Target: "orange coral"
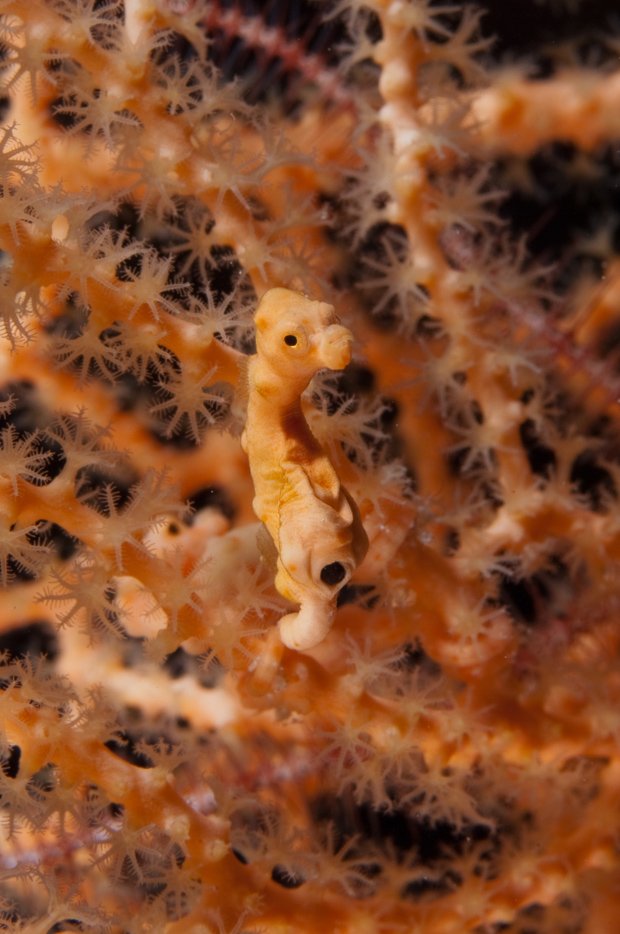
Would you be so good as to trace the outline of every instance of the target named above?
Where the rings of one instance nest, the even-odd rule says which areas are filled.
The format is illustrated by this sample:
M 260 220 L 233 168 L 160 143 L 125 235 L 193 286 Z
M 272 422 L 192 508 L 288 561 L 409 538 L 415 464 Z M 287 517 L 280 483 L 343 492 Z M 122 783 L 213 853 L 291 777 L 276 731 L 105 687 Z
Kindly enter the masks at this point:
M 586 11 L 569 18 L 526 2 L 507 25 L 492 1 L 482 10 L 424 0 L 339 0 L 291 15 L 210 0 L 1 0 L 3 125 L 0 143 L 0 646 L 1 928 L 19 931 L 242 931 L 607 932 L 616 931 L 618 906 L 619 583 L 616 566 L 620 552 L 617 340 L 616 35 L 591 29 L 585 51 Z M 339 593 L 323 639 L 303 652 L 275 643 L 285 606 L 257 543 L 252 476 L 240 440 L 253 385 L 245 376 L 259 298 L 275 288 L 301 293 L 338 312 L 357 344 L 347 368 L 315 375 L 302 402 L 313 436 L 358 510 L 373 549 Z M 513 61 L 530 43 L 529 69 Z

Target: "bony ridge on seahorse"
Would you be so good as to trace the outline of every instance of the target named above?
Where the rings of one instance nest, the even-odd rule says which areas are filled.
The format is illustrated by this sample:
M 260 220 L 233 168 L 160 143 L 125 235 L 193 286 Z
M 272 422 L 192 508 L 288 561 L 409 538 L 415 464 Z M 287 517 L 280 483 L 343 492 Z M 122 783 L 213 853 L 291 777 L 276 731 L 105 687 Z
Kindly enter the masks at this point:
M 368 542 L 356 503 L 340 482 L 333 465 L 308 426 L 302 410 L 301 395 L 316 372 L 321 369 L 341 370 L 350 362 L 352 333 L 338 322 L 332 306 L 283 288 L 269 289 L 260 302 L 255 315 L 257 349 L 248 366 L 248 409 L 242 444 L 248 458 L 255 491 L 253 509 L 269 534 L 263 536 L 262 549 L 276 551 L 276 589 L 287 599 L 299 605 L 299 611 L 287 614 L 278 622 L 281 639 L 287 647 L 303 651 L 315 646 L 329 633 L 335 613 L 337 596 L 367 552 Z

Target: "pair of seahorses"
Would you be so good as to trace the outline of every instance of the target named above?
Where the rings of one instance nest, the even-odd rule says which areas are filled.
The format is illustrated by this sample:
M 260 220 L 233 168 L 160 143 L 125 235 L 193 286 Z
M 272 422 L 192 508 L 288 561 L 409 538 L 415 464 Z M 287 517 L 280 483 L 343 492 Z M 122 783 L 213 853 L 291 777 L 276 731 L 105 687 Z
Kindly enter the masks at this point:
M 280 637 L 285 646 L 302 651 L 311 649 L 323 640 L 332 626 L 338 594 L 367 553 L 368 541 L 357 505 L 342 484 L 328 456 L 311 431 L 302 412 L 301 395 L 316 372 L 321 369 L 342 370 L 351 360 L 352 333 L 339 323 L 332 306 L 283 288 L 274 288 L 263 296 L 255 314 L 256 354 L 249 359 L 247 417 L 241 443 L 247 454 L 255 491 L 253 509 L 264 527 L 258 542 L 265 557 L 276 562 L 275 586 L 281 595 L 299 606 L 299 611 L 287 614 L 279 620 Z

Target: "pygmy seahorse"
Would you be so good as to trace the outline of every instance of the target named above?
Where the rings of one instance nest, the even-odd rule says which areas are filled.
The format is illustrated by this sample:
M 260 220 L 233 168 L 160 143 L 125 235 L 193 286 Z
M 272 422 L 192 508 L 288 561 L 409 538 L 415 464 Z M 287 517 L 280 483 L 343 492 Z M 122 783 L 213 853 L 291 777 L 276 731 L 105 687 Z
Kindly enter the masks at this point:
M 275 551 L 276 565 L 275 585 L 280 594 L 299 606 L 299 610 L 279 619 L 280 636 L 285 646 L 304 651 L 318 644 L 330 630 L 335 614 L 337 596 L 367 552 L 368 542 L 356 503 L 340 482 L 333 465 L 308 426 L 302 410 L 301 395 L 316 372 L 322 368 L 341 370 L 350 362 L 352 333 L 339 323 L 332 306 L 283 288 L 269 289 L 260 302 L 255 315 L 257 349 L 248 366 L 248 409 L 242 444 L 248 458 L 255 491 L 253 509 L 269 534 L 263 536 L 262 549 Z

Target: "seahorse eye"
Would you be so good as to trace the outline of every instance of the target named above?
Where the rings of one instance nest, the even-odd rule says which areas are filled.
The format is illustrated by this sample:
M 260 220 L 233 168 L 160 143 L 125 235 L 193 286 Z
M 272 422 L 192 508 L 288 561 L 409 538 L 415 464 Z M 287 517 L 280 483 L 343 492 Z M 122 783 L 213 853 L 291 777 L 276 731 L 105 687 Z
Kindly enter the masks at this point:
M 296 336 L 292 334 L 287 334 L 284 338 L 284 342 L 289 346 L 293 346 L 297 345 L 298 341 Z
M 339 562 L 332 562 L 322 568 L 320 575 L 321 581 L 328 586 L 333 586 L 341 582 L 346 575 L 346 568 Z

